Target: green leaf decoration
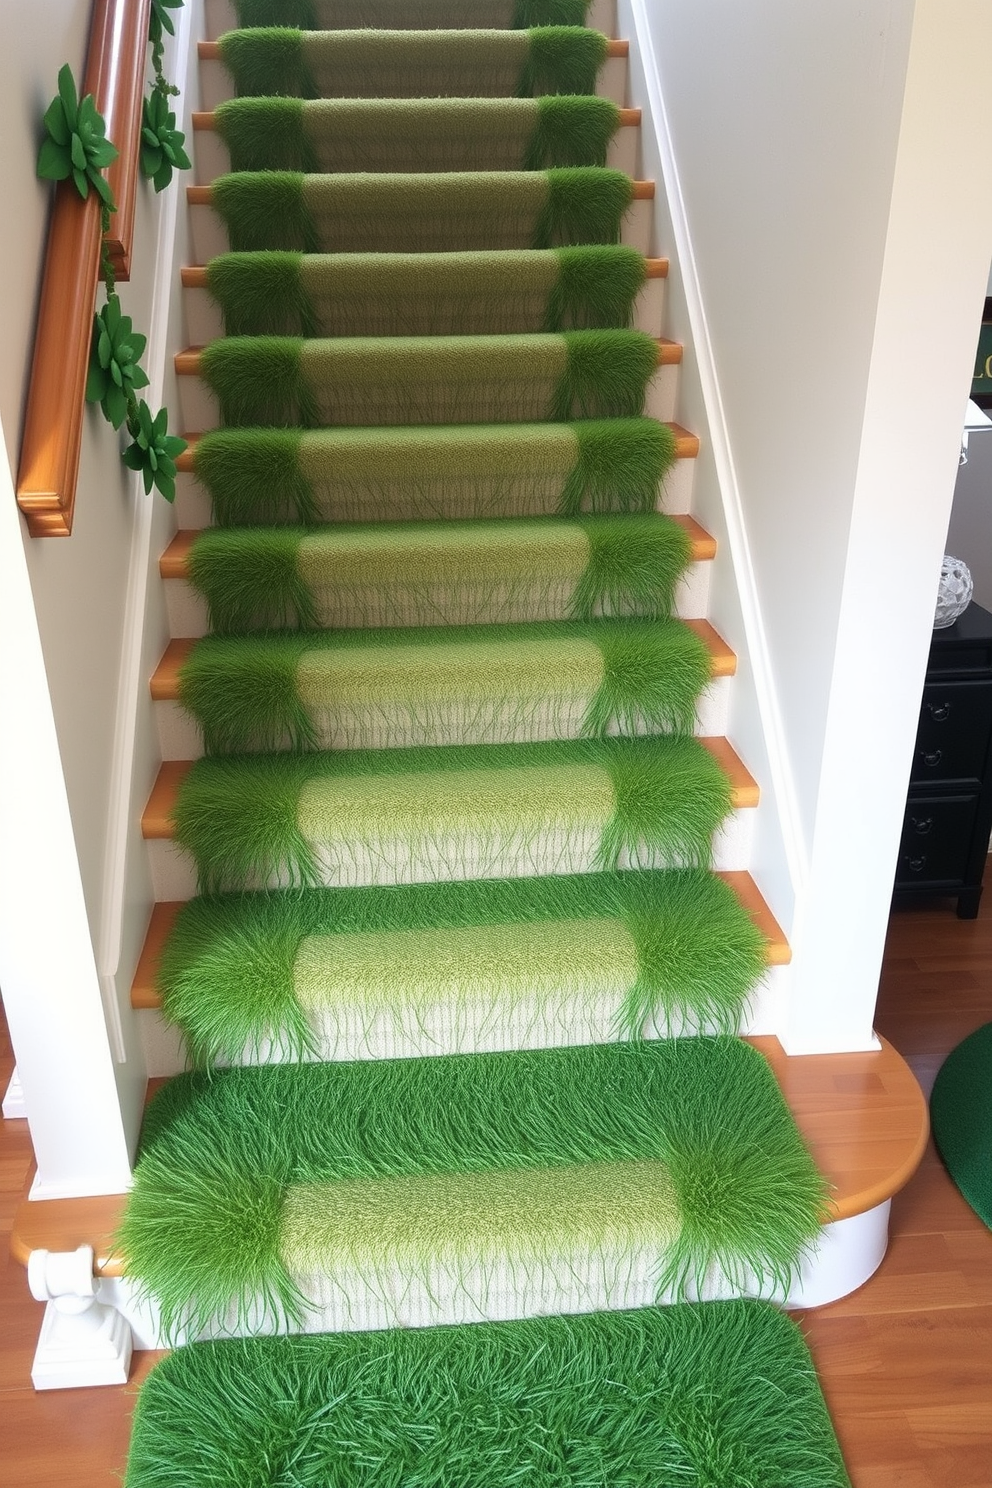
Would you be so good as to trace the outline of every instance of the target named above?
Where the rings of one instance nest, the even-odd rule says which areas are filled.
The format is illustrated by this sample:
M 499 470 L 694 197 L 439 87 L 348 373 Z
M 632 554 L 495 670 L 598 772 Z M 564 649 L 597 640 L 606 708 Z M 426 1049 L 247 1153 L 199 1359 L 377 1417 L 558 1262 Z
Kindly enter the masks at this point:
M 148 385 L 148 378 L 139 364 L 146 345 L 146 337 L 133 332 L 131 318 L 122 314 L 119 297 L 113 293 L 102 311 L 95 315 L 86 393 L 87 402 L 100 403 L 105 416 L 115 429 L 121 428 L 128 416 L 129 402 L 134 403 L 134 391 Z
M 151 6 L 149 22 L 149 39 L 153 46 L 158 47 L 162 46 L 164 33 L 171 35 L 175 34 L 173 22 L 167 11 L 181 8 L 184 0 L 151 0 Z
M 143 173 L 153 181 L 156 192 L 162 191 L 171 181 L 174 169 L 185 170 L 190 169 L 191 163 L 184 148 L 185 134 L 175 128 L 176 115 L 168 109 L 168 98 L 160 91 L 154 90 L 144 101 L 141 143 L 141 166 Z
M 176 458 L 186 449 L 186 440 L 168 434 L 168 413 L 164 407 L 154 417 L 144 399 L 138 405 L 136 417 L 127 425 L 134 441 L 123 452 L 124 463 L 131 469 L 141 473 L 146 494 L 154 487 L 171 503 L 175 498 Z
M 118 156 L 118 151 L 106 137 L 105 122 L 97 110 L 92 95 L 86 95 L 80 102 L 70 67 L 66 63 L 58 74 L 58 95 L 51 103 L 44 116 L 46 135 L 39 150 L 36 171 L 40 178 L 59 181 L 71 178 L 83 200 L 93 186 L 103 203 L 110 211 L 116 210 L 113 194 L 102 172 Z

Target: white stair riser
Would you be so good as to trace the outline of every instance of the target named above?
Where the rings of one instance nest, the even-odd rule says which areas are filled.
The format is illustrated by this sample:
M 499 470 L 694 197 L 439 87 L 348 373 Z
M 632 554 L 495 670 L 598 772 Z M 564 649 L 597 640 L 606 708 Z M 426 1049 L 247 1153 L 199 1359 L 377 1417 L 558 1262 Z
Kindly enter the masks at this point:
M 175 638 L 198 638 L 206 635 L 210 630 L 206 600 L 188 581 L 170 578 L 164 582 L 168 618 L 171 636 Z M 710 561 L 693 562 L 679 582 L 674 599 L 673 614 L 682 619 L 701 619 L 706 617 L 712 568 Z M 334 628 L 348 623 L 337 616 L 331 623 Z M 321 624 L 329 623 L 322 618 Z
M 200 109 L 211 111 L 234 96 L 233 79 L 220 59 L 199 59 Z M 600 70 L 597 78 L 596 95 L 610 99 L 622 108 L 626 104 L 628 65 L 626 57 L 608 57 Z
M 565 1002 L 542 1019 L 540 1008 L 519 1007 L 510 1018 L 498 1022 L 490 1005 L 475 1007 L 460 1001 L 457 1008 L 415 1009 L 401 1028 L 385 1016 L 369 1029 L 358 1007 L 343 1010 L 331 1035 L 325 1035 L 318 1044 L 320 1061 L 339 1061 L 440 1056 L 449 1054 L 530 1049 L 613 1042 L 615 1002 L 594 1010 L 584 1001 L 571 1006 Z M 155 1009 L 141 1009 L 137 1016 L 149 1077 L 166 1077 L 188 1069 L 189 1061 L 181 1032 Z M 772 966 L 752 993 L 738 1032 L 747 1035 L 773 1034 L 781 1019 L 787 969 Z M 260 1051 L 245 1051 L 242 1063 L 279 1063 L 291 1057 L 277 1045 L 268 1045 Z M 687 1031 L 682 1024 L 657 1025 L 652 1021 L 643 1030 L 645 1038 L 671 1037 Z
M 206 382 L 199 377 L 191 375 L 182 375 L 177 378 L 181 416 L 184 428 L 201 433 L 217 429 L 221 424 L 218 400 Z M 679 365 L 664 365 L 658 367 L 646 386 L 643 410 L 644 415 L 665 422 L 674 420 L 677 402 Z M 384 424 L 389 421 L 384 418 L 376 422 Z
M 537 1277 L 521 1277 L 520 1293 L 489 1267 L 479 1279 L 485 1288 L 476 1304 L 461 1283 L 439 1299 L 398 1269 L 390 1291 L 373 1290 L 366 1276 L 348 1278 L 348 1300 L 315 1313 L 306 1326 L 307 1332 L 362 1331 L 392 1326 L 423 1326 L 437 1323 L 504 1319 L 523 1315 L 514 1309 L 515 1299 L 531 1285 L 527 1298 L 536 1313 L 578 1314 L 608 1308 L 623 1309 L 676 1300 L 671 1296 L 657 1296 L 650 1281 L 653 1267 L 635 1266 L 633 1255 L 618 1267 L 624 1280 L 599 1274 L 600 1293 L 597 1297 L 589 1265 L 571 1273 L 570 1260 L 564 1259 L 554 1287 L 537 1289 Z M 848 1295 L 874 1275 L 885 1253 L 891 1200 L 862 1213 L 824 1226 L 814 1249 L 806 1256 L 787 1295 L 762 1292 L 792 1309 L 822 1306 Z M 138 1296 L 135 1287 L 125 1278 L 106 1278 L 99 1285 L 99 1299 L 123 1313 L 133 1329 L 136 1349 L 165 1348 L 156 1309 Z M 740 1294 L 720 1278 L 712 1277 L 692 1300 L 718 1300 Z M 255 1333 L 271 1331 L 272 1323 L 251 1319 Z M 603 1291 L 609 1291 L 610 1301 L 603 1301 Z
M 237 16 L 231 0 L 204 0 L 204 15 L 205 35 L 208 39 L 215 40 L 227 31 L 237 27 Z M 616 33 L 616 0 L 592 0 L 586 15 L 586 23 L 590 28 L 602 31 L 606 36 L 614 37 Z
M 217 255 L 231 250 L 225 223 L 210 205 L 192 204 L 189 209 L 190 230 L 195 264 L 204 264 Z M 652 252 L 653 225 L 653 201 L 637 199 L 631 202 L 621 222 L 621 242 L 647 255 Z
M 543 858 L 539 858 L 531 845 L 529 858 L 513 852 L 512 844 L 505 861 L 494 865 L 492 857 L 484 858 L 478 877 L 523 877 L 596 871 L 596 842 L 590 841 L 584 851 L 579 845 L 566 855 L 553 843 Z M 196 869 L 192 858 L 171 840 L 158 839 L 147 842 L 155 900 L 160 901 L 186 901 L 196 894 Z M 751 808 L 734 809 L 713 837 L 712 866 L 715 871 L 745 871 L 750 863 L 755 813 Z M 382 865 L 385 852 L 373 860 L 325 878 L 329 886 L 353 887 L 365 884 L 424 881 L 452 876 L 450 872 L 419 872 L 419 865 L 404 861 L 396 872 L 386 872 Z M 466 877 L 473 860 L 478 867 L 479 859 L 460 837 L 441 857 L 442 863 L 458 862 L 462 877 Z M 248 885 L 252 888 L 286 888 L 286 877 L 274 875 L 269 881 Z M 617 867 L 640 867 L 638 862 L 622 858 Z
M 186 288 L 183 293 L 186 345 L 203 346 L 224 336 L 225 330 L 220 308 L 206 288 Z M 637 296 L 632 309 L 631 327 L 657 338 L 662 335 L 665 279 L 647 279 Z

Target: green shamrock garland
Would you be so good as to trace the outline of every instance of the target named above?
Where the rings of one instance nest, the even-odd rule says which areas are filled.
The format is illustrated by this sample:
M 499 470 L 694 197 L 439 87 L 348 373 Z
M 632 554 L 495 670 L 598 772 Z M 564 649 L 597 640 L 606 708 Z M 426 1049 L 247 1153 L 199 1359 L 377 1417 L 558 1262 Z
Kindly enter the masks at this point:
M 113 268 L 104 242 L 101 253 L 100 271 L 108 303 L 95 314 L 85 397 L 88 402 L 99 403 L 107 420 L 116 430 L 125 426 L 131 441 L 121 453 L 125 466 L 141 474 L 146 494 L 155 488 L 171 502 L 175 498 L 176 458 L 187 448 L 185 440 L 168 434 L 168 413 L 164 407 L 156 414 L 135 393 L 150 382 L 140 363 L 148 339 L 135 331 L 116 294 Z M 119 153 L 106 136 L 106 125 L 90 94 L 80 100 L 69 64 L 63 65 L 58 76 L 58 94 L 44 115 L 45 137 L 40 147 L 36 170 L 40 178 L 60 182 L 71 178 L 84 201 L 92 188 L 101 200 L 101 230 L 105 236 L 117 204 L 103 171 Z M 156 79 L 142 109 L 141 167 L 159 192 L 170 183 L 174 170 L 191 168 L 184 147 L 185 138 L 168 106 L 170 96 L 179 93 L 162 75 L 163 33 L 175 34 L 169 10 L 178 8 L 184 0 L 152 0 L 149 33 Z

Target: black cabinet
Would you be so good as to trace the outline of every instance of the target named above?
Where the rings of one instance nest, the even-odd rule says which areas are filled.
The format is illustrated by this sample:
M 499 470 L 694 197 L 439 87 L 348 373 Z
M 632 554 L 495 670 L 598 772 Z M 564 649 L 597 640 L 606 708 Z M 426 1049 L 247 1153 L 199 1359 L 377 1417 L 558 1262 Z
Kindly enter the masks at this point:
M 974 602 L 954 625 L 933 634 L 895 880 L 896 901 L 924 894 L 956 895 L 960 918 L 976 917 L 992 822 L 992 615 Z

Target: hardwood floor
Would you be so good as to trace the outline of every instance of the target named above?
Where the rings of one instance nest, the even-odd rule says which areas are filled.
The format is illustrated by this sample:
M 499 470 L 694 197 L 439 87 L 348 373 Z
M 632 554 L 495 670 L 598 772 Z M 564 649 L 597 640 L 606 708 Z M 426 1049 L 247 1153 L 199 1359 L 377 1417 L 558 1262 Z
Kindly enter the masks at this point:
M 916 1177 L 893 1202 L 890 1249 L 877 1275 L 854 1295 L 802 1318 L 855 1488 L 992 1488 L 992 1236 L 959 1196 L 931 1146 Z M 109 1488 L 120 1483 L 135 1390 L 153 1360 L 139 1354 L 128 1389 L 34 1394 L 28 1378 L 42 1310 L 27 1294 L 23 1269 L 9 1261 L 5 1243 L 0 1258 L 0 1482 L 7 1488 L 50 1488 L 68 1473 L 75 1488 Z M 891 922 L 877 1016 L 877 1028 L 906 1056 L 927 1092 L 944 1055 L 967 1033 L 992 1017 L 992 882 L 978 921 L 959 921 L 948 904 L 895 914 Z M 4 1122 L 0 1131 L 0 1226 L 8 1234 L 13 1210 L 23 1188 L 31 1154 L 24 1122 Z M 5 1025 L 0 1030 L 0 1084 L 6 1088 L 12 1060 Z M 767 1484 L 760 1488 L 804 1488 L 803 1484 Z

